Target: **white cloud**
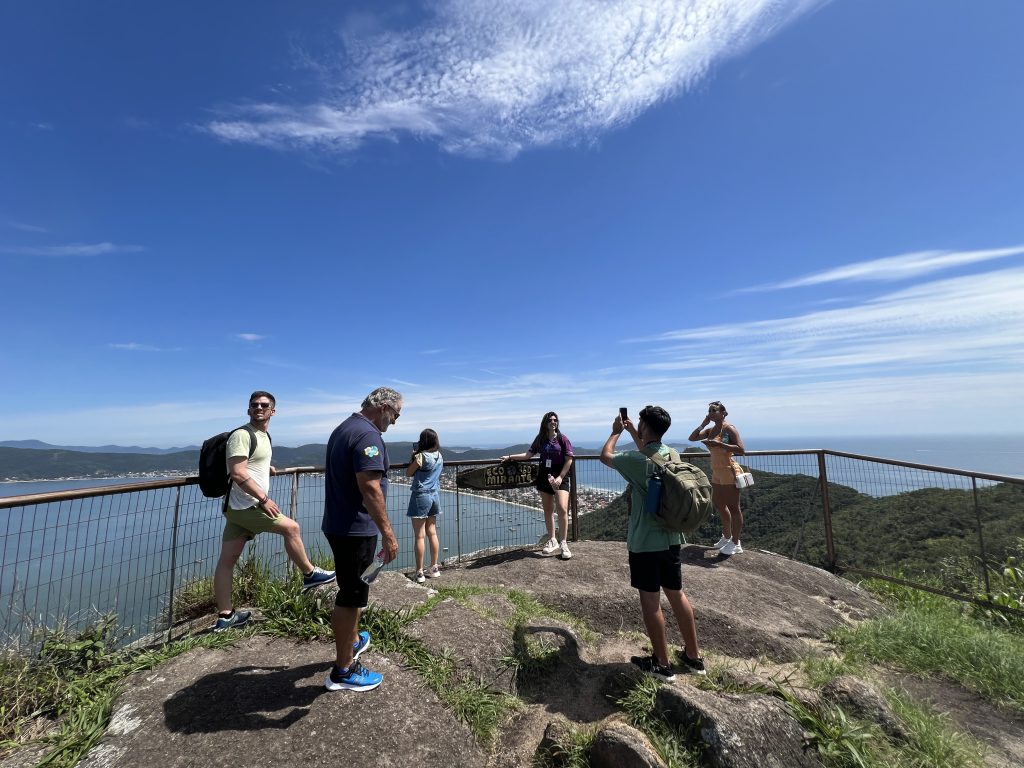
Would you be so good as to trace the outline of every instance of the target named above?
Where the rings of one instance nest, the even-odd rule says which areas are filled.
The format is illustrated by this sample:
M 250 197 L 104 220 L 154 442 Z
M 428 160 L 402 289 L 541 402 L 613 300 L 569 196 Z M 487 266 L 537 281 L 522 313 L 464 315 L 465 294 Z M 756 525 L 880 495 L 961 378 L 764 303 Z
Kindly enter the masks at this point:
M 391 440 L 413 440 L 424 427 L 435 428 L 447 444 L 515 443 L 530 440 L 544 411 L 557 410 L 572 440 L 598 446 L 620 405 L 634 412 L 650 402 L 664 405 L 675 417 L 672 437 L 681 440 L 700 419 L 709 400 L 724 400 L 750 443 L 758 436 L 1024 432 L 1024 413 L 1018 402 L 1024 364 L 1024 266 L 978 275 L 945 279 L 886 293 L 860 305 L 757 321 L 679 329 L 623 344 L 614 357 L 622 362 L 614 366 L 560 373 L 510 374 L 514 361 L 473 378 L 459 375 L 406 382 L 404 418 L 387 433 Z M 70 414 L 20 412 L 8 415 L 4 432 L 11 438 L 35 438 L 57 443 L 109 442 L 177 445 L 199 442 L 244 413 L 245 399 L 224 397 L 219 401 L 104 409 Z M 272 385 L 281 407 L 274 423 L 275 442 L 282 446 L 325 441 L 334 426 L 359 406 L 365 391 L 309 391 L 305 383 L 292 387 Z M 986 404 L 980 418 L 977 403 Z
M 19 230 L 20 231 L 32 233 L 45 233 L 48 231 L 43 227 L 9 219 L 7 219 L 2 222 L 3 226 Z
M 158 347 L 152 345 L 133 342 L 127 343 L 110 343 L 109 347 L 114 349 L 130 351 L 135 351 L 152 352 L 161 351 Z
M 717 61 L 740 54 L 825 0 L 444 0 L 429 22 L 407 31 L 378 33 L 347 40 L 342 59 L 320 102 L 303 104 L 263 103 L 234 107 L 204 128 L 225 140 L 279 147 L 304 147 L 346 152 L 373 138 L 395 138 L 403 134 L 432 139 L 448 152 L 510 157 L 524 149 L 559 142 L 588 141 L 608 130 L 630 122 L 647 109 L 694 86 Z
M 893 281 L 923 276 L 941 270 L 1024 254 L 1024 244 L 1007 248 L 969 251 L 948 251 L 934 250 L 909 253 L 846 265 L 782 282 L 738 290 L 738 293 L 793 288 L 847 281 Z
M 77 243 L 64 245 L 31 247 L 27 246 L 0 246 L 0 253 L 20 255 L 50 257 L 94 256 L 118 253 L 137 253 L 145 250 L 143 246 L 135 245 L 120 245 L 108 242 L 90 244 Z
M 237 338 L 248 342 L 254 342 L 263 340 L 265 336 L 259 334 L 251 333 L 240 333 L 235 335 Z

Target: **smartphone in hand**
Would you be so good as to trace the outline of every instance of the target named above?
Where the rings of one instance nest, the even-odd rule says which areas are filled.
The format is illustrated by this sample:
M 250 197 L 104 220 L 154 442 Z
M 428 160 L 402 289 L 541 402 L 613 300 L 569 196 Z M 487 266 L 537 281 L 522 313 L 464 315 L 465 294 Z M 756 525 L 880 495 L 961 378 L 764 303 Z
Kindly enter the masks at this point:
M 626 421 L 628 418 L 627 411 L 627 407 L 619 407 L 619 414 L 622 421 Z

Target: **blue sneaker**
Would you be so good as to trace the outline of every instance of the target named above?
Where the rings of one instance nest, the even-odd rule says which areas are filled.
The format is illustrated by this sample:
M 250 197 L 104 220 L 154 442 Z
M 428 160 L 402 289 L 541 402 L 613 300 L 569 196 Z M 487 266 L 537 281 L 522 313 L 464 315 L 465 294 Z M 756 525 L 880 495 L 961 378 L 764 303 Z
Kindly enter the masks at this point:
M 335 571 L 327 571 L 318 567 L 314 567 L 313 571 L 308 575 L 304 575 L 302 591 L 305 592 L 317 587 L 336 581 L 336 575 Z
M 357 660 L 363 652 L 369 648 L 370 644 L 370 635 L 368 631 L 362 631 L 358 633 L 358 639 L 353 647 L 353 658 Z
M 363 691 L 369 691 L 379 686 L 383 679 L 382 675 L 367 669 L 358 661 L 353 661 L 348 670 L 343 672 L 333 665 L 331 672 L 325 683 L 325 688 L 330 691 L 346 690 Z
M 248 623 L 251 616 L 251 611 L 233 611 L 229 617 L 218 617 L 212 631 L 217 633 L 225 631 L 229 629 L 241 627 Z

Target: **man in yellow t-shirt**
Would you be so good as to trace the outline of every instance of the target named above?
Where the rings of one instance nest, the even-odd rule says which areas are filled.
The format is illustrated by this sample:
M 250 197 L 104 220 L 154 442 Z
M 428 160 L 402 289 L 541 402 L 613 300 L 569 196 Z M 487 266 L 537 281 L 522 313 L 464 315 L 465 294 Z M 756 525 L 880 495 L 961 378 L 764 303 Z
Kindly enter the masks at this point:
M 269 495 L 271 476 L 274 470 L 271 464 L 272 444 L 267 429 L 276 407 L 276 399 L 266 391 L 255 391 L 249 398 L 249 425 L 232 431 L 226 446 L 227 468 L 231 483 L 224 514 L 226 519 L 221 552 L 214 575 L 214 592 L 219 616 L 213 630 L 217 632 L 244 625 L 252 614 L 248 611 L 235 611 L 232 606 L 232 587 L 233 571 L 246 543 L 263 531 L 282 535 L 288 556 L 304 575 L 303 591 L 335 581 L 335 572 L 316 568 L 308 559 L 298 523 L 284 515 Z M 257 443 L 253 449 L 253 437 Z

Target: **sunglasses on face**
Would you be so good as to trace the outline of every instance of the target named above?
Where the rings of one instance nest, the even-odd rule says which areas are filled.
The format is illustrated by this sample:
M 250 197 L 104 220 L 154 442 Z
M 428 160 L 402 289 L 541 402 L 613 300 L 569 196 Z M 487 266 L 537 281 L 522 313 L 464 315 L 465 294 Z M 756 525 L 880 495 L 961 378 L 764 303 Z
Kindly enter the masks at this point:
M 263 409 L 272 409 L 274 408 L 273 404 L 269 403 L 255 402 L 249 404 L 249 408 L 254 410 Z

